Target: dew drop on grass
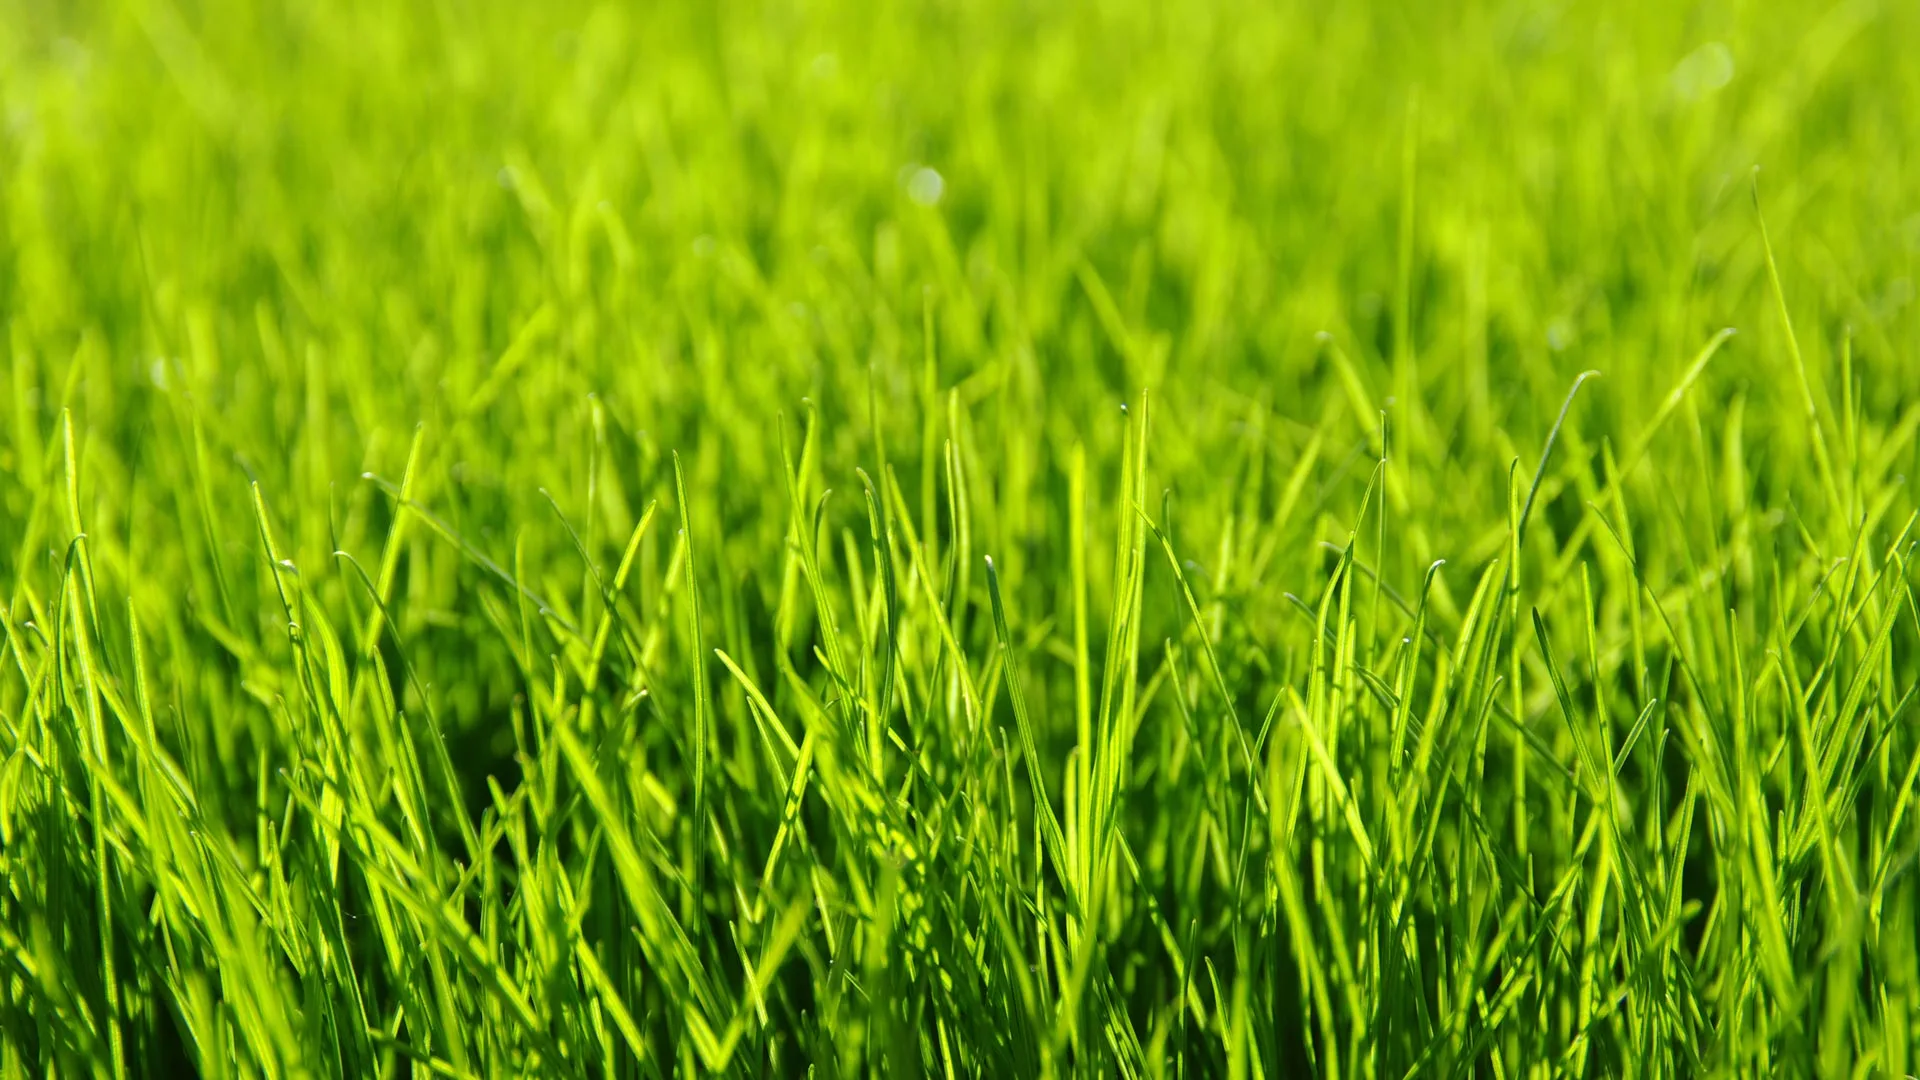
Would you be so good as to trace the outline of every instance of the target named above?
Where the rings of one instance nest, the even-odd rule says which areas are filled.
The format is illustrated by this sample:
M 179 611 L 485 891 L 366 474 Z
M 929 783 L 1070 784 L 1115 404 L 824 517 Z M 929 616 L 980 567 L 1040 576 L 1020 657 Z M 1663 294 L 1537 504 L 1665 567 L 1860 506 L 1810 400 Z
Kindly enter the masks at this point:
M 1684 101 L 1698 100 L 1722 89 L 1731 81 L 1735 73 L 1734 59 L 1729 47 L 1715 40 L 1702 45 L 1682 59 L 1675 67 L 1669 77 L 1675 96 Z
M 945 184 L 944 179 L 939 172 L 930 167 L 922 166 L 912 171 L 907 182 L 907 193 L 910 199 L 919 205 L 931 207 L 937 204 L 943 196 Z
M 1573 336 L 1573 329 L 1569 321 L 1564 317 L 1555 317 L 1549 324 L 1546 331 L 1547 344 L 1552 351 L 1557 353 L 1563 351 L 1572 344 Z

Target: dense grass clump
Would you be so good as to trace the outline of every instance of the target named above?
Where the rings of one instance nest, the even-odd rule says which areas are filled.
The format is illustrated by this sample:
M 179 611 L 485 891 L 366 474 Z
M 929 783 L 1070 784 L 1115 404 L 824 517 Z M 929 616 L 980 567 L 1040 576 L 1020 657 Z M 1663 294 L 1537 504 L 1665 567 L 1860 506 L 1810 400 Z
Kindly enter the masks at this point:
M 1102 1 L 498 3 L 481 0 L 0 0 L 0 1019 L 0 1078 L 102 1076 L 1900 1077 L 1920 1069 L 1920 618 L 1912 594 L 1920 420 L 1920 74 L 1916 4 Z

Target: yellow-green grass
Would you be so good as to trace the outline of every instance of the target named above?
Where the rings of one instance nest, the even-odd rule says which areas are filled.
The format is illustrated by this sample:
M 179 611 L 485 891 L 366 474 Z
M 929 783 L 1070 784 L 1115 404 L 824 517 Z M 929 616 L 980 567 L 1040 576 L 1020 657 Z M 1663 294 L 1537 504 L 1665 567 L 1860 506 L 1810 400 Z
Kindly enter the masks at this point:
M 0 0 L 0 847 L 0 1076 L 1902 1077 L 1920 1069 L 1920 807 L 1920 623 L 1911 594 L 1919 420 L 1920 8 L 1909 2 L 1707 3 L 678 0 L 637 5 L 438 0 Z

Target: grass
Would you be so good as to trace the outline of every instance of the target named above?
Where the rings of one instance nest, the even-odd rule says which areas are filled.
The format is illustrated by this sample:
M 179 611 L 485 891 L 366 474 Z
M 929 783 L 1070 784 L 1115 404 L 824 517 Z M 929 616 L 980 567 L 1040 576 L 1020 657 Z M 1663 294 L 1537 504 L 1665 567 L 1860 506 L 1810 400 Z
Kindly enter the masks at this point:
M 1902 1077 L 1920 1069 L 1920 740 L 1913 475 L 1920 464 L 1920 83 L 1913 4 L 1180 3 L 810 3 L 601 5 L 261 0 L 0 0 L 0 402 L 0 1077 L 346 1076 Z

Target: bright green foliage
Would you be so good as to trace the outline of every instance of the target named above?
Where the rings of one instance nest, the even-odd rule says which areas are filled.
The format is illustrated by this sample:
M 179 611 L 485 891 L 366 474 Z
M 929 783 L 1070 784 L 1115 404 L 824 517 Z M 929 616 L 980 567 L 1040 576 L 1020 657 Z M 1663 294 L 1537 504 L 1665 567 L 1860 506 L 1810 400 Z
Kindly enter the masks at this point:
M 1904 1076 L 1920 1070 L 1920 620 L 1912 592 L 1920 418 L 1920 6 L 1904 0 L 1657 3 L 689 0 L 623 6 L 484 0 L 0 0 L 0 1076 L 1193 1077 Z

